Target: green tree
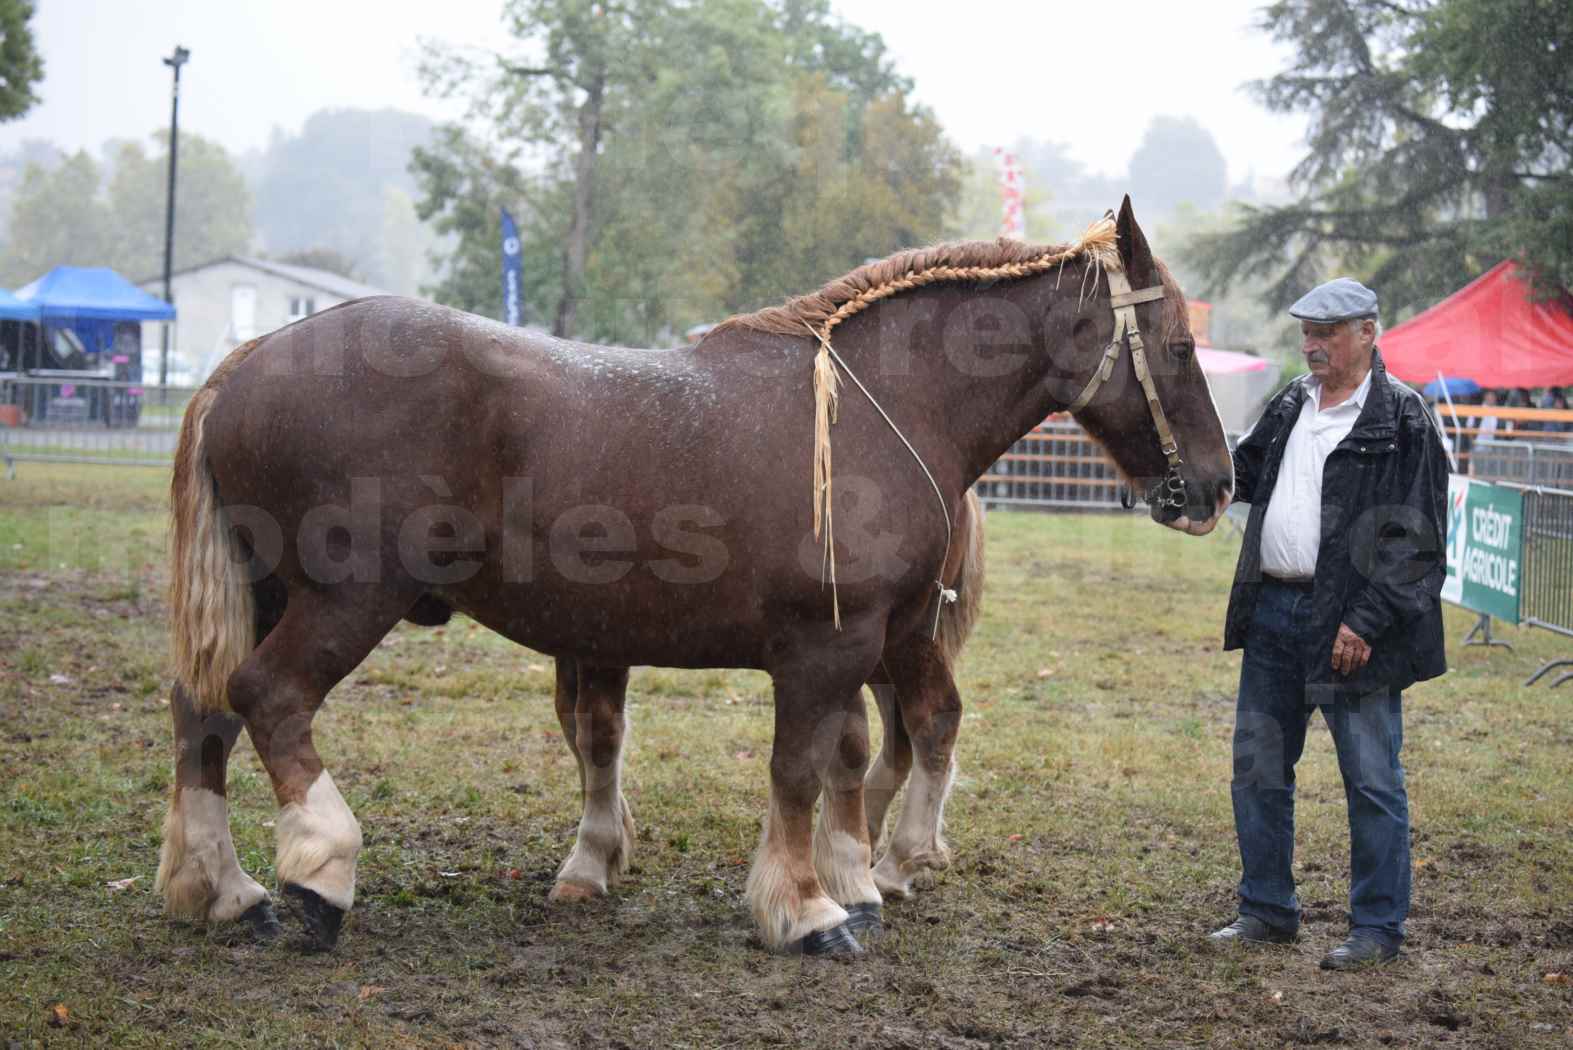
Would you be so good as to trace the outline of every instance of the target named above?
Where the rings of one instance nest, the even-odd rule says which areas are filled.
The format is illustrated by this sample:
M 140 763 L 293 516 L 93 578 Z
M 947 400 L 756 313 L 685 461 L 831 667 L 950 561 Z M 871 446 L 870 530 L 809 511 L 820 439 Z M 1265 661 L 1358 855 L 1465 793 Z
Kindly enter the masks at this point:
M 248 251 L 252 238 L 251 199 L 245 181 L 225 150 L 215 142 L 188 132 L 180 140 L 173 267 L 177 269 Z M 162 273 L 167 200 L 168 134 L 161 131 L 154 136 L 158 149 L 151 154 L 139 143 L 127 143 L 119 149 L 112 178 L 107 188 L 109 248 L 104 261 L 133 280 L 144 280 Z
M 397 110 L 332 109 L 310 114 L 298 134 L 275 133 L 259 163 L 255 179 L 256 225 L 263 248 L 272 255 L 317 251 L 331 253 L 350 262 L 362 280 L 396 291 L 415 292 L 410 262 L 399 253 L 410 248 L 409 238 L 389 224 L 407 220 L 410 209 L 399 215 L 390 214 L 389 193 L 409 199 L 416 187 L 408 168 L 413 149 L 430 143 L 434 124 L 424 116 Z
M 1417 309 L 1438 300 L 1505 256 L 1519 257 L 1549 286 L 1573 284 L 1573 173 L 1569 169 L 1573 115 L 1573 0 L 1280 0 L 1263 9 L 1261 27 L 1296 49 L 1290 68 L 1253 88 L 1270 110 L 1309 113 L 1309 151 L 1291 175 L 1301 198 L 1286 206 L 1243 206 L 1230 230 L 1199 239 L 1199 256 L 1212 287 L 1226 287 L 1240 276 L 1270 270 L 1274 275 L 1264 294 L 1271 308 L 1280 309 L 1336 267 L 1358 273 L 1379 288 L 1389 310 Z
M 929 113 L 912 109 L 899 93 L 877 97 L 862 107 L 820 75 L 806 75 L 796 83 L 789 142 L 797 159 L 794 176 L 772 181 L 777 192 L 745 199 L 745 207 L 775 219 L 765 227 L 770 243 L 747 255 L 734 300 L 736 306 L 757 306 L 831 278 L 875 256 L 936 239 L 945 232 L 961 191 L 961 157 Z M 849 150 L 846 145 L 855 125 L 860 148 Z
M 384 185 L 382 193 L 383 205 L 380 234 L 381 264 L 372 282 L 398 294 L 415 295 L 433 277 L 429 257 L 439 244 L 435 231 L 420 220 L 414 200 L 410 193 L 395 185 Z
M 1167 218 L 1183 205 L 1189 205 L 1202 212 L 1212 211 L 1223 203 L 1228 189 L 1226 162 L 1212 134 L 1194 118 L 1159 115 L 1153 118 L 1129 163 L 1129 185 L 1132 196 L 1144 215 L 1156 220 Z
M 440 302 L 483 316 L 500 317 L 503 309 L 500 267 L 500 211 L 509 207 L 521 224 L 521 238 L 526 245 L 521 294 L 525 320 L 530 323 L 551 322 L 541 314 L 541 303 L 555 303 L 562 290 L 555 270 L 536 264 L 544 245 L 560 244 L 565 197 L 561 181 L 545 178 L 527 181 L 520 169 L 517 150 L 497 149 L 459 126 L 440 126 L 430 146 L 414 149 L 411 166 L 421 188 L 416 215 L 452 246 L 432 261 L 438 278 L 422 290 Z
M 445 95 L 469 93 L 472 116 L 492 123 L 502 135 L 552 152 L 547 163 L 572 187 L 567 231 L 562 240 L 561 279 L 565 292 L 560 296 L 552 330 L 561 333 L 574 331 L 576 310 L 584 292 L 584 276 L 597 209 L 598 172 L 603 141 L 614 133 L 638 87 L 652 79 L 658 26 L 671 10 L 666 0 L 511 0 L 504 8 L 504 24 L 516 39 L 536 44 L 537 58 L 496 55 L 477 60 L 440 49 L 428 55 L 424 70 L 430 88 Z
M 133 280 L 144 280 L 162 273 L 167 167 L 167 133 L 155 136 L 161 149 L 150 155 L 140 142 L 119 142 L 112 151 L 113 175 L 106 181 L 103 168 L 84 150 L 68 157 L 52 168 L 30 164 L 12 201 L 7 243 L 0 255 L 0 283 L 14 288 L 61 264 L 110 266 Z M 187 266 L 246 251 L 251 241 L 250 202 L 246 185 L 223 148 L 189 132 L 182 136 L 176 222 L 175 266 Z
M 904 101 L 911 85 L 894 73 L 879 37 L 841 24 L 821 0 L 726 0 L 608 5 L 586 25 L 577 4 L 514 3 L 509 24 L 521 43 L 546 56 L 531 63 L 433 53 L 425 69 L 434 89 L 471 98 L 469 127 L 445 129 L 437 146 L 417 151 L 413 167 L 422 186 L 421 215 L 459 240 L 434 293 L 468 309 L 499 302 L 497 209 L 509 206 L 523 226 L 527 317 L 548 321 L 559 334 L 645 343 L 733 309 L 779 299 L 893 247 L 939 236 L 959 186 L 959 159 L 929 114 Z
M 0 121 L 11 120 L 23 115 L 39 101 L 32 88 L 44 77 L 44 63 L 36 48 L 30 23 L 36 9 L 33 0 L 0 0 Z
M 13 289 L 32 280 L 57 265 L 104 265 L 109 253 L 109 211 L 100 194 L 102 173 L 98 164 L 84 149 L 62 159 L 53 169 L 29 163 L 13 198 L 6 248 L 0 256 L 0 285 Z

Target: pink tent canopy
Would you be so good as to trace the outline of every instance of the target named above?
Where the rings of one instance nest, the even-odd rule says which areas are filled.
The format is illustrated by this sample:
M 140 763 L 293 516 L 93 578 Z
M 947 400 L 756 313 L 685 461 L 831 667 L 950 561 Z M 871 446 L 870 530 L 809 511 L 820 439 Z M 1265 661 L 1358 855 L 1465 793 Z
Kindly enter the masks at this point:
M 1196 357 L 1204 373 L 1208 375 L 1231 375 L 1262 371 L 1268 367 L 1268 362 L 1259 357 L 1237 352 L 1221 350 L 1199 344 L 1196 348 Z
M 1573 315 L 1568 308 L 1568 300 L 1535 303 L 1531 289 L 1513 261 L 1504 261 L 1440 303 L 1384 333 L 1379 344 L 1388 371 L 1408 383 L 1421 384 L 1435 379 L 1439 371 L 1446 376 L 1469 378 L 1485 387 L 1533 387 L 1573 383 Z

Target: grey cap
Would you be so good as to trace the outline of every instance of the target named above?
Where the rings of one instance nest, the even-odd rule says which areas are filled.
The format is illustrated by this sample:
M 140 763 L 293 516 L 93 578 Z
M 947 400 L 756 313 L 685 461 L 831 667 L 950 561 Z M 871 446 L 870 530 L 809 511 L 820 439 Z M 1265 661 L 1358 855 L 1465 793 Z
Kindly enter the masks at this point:
M 1298 319 L 1323 324 L 1334 323 L 1358 318 L 1375 317 L 1378 313 L 1378 302 L 1376 294 L 1358 281 L 1343 276 L 1320 285 L 1302 297 L 1289 308 L 1290 315 Z

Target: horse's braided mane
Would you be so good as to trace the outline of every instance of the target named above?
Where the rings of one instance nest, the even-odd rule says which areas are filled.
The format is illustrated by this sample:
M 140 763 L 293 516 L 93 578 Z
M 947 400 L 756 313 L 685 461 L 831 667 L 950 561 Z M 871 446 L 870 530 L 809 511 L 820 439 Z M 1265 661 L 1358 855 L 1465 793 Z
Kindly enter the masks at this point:
M 903 251 L 859 267 L 823 286 L 819 291 L 790 299 L 784 304 L 726 318 L 715 326 L 703 342 L 728 329 L 743 328 L 767 333 L 802 335 L 809 330 L 825 338 L 836 325 L 883 299 L 933 283 L 953 281 L 976 282 L 1017 279 L 1041 273 L 1079 257 L 1087 257 L 1096 267 L 1119 268 L 1114 220 L 1104 218 L 1093 224 L 1074 244 L 1054 246 L 1033 245 L 1002 237 L 995 241 L 954 242 Z
M 818 292 L 788 300 L 785 304 L 726 319 L 709 332 L 700 347 L 720 332 L 741 329 L 788 335 L 809 335 L 821 344 L 815 354 L 812 381 L 815 410 L 813 441 L 813 508 L 814 536 L 823 538 L 825 567 L 832 594 L 833 623 L 840 628 L 831 519 L 832 495 L 831 432 L 840 377 L 832 357 L 830 337 L 835 326 L 881 300 L 937 282 L 981 282 L 1018 279 L 1044 273 L 1076 258 L 1089 261 L 1079 293 L 1085 296 L 1089 277 L 1095 283 L 1101 269 L 1120 270 L 1115 220 L 1107 216 L 1092 225 L 1074 244 L 1050 247 L 1036 246 L 1005 238 L 992 242 L 960 242 L 904 251 L 860 267 L 822 287 Z

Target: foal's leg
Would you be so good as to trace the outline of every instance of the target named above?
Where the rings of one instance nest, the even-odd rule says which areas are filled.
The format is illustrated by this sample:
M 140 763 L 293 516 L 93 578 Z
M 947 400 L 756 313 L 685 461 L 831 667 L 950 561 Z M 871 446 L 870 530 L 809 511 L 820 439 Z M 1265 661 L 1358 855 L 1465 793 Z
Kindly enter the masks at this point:
M 851 854 L 861 853 L 863 864 L 867 862 L 866 822 L 861 812 L 861 777 L 867 761 L 866 725 L 861 736 L 847 730 L 849 709 L 861 704 L 860 689 L 867 667 L 837 671 L 837 654 L 821 650 L 790 668 L 775 670 L 775 732 L 771 762 L 771 798 L 763 834 L 748 881 L 747 895 L 763 941 L 772 949 L 799 950 L 814 954 L 853 952 L 861 950 L 847 924 L 848 912 L 827 893 L 818 876 L 812 856 L 814 804 L 822 786 L 827 788 L 828 839 L 832 846 L 852 838 Z M 849 877 L 850 896 L 878 899 L 877 891 L 865 892 Z M 843 866 L 832 850 L 826 865 L 839 875 Z
M 606 894 L 610 880 L 626 871 L 633 850 L 634 828 L 630 809 L 620 790 L 622 750 L 625 739 L 624 707 L 629 668 L 589 667 L 571 660 L 559 659 L 556 701 L 559 719 L 578 762 L 584 808 L 573 850 L 560 869 L 549 899 L 556 901 L 578 900 Z M 576 672 L 576 680 L 570 690 L 564 679 Z
M 282 620 L 232 675 L 228 687 L 231 706 L 241 716 L 271 780 L 281 809 L 277 821 L 276 875 L 285 895 L 298 903 L 309 934 L 323 950 L 335 945 L 342 920 L 354 901 L 356 859 L 362 843 L 359 825 L 322 763 L 313 744 L 311 722 L 332 686 L 353 670 L 398 621 L 407 606 L 385 592 L 361 607 L 351 598 L 337 601 L 303 587 L 292 590 Z
M 923 869 L 942 870 L 950 865 L 950 853 L 942 838 L 943 807 L 956 772 L 953 755 L 962 709 L 960 697 L 939 647 L 924 638 L 885 653 L 884 665 L 894 686 L 901 719 L 910 738 L 916 760 L 911 769 L 911 781 L 904 806 L 886 852 L 873 870 L 875 882 L 884 895 L 909 896 L 914 876 Z
M 873 847 L 877 847 L 883 832 L 886 814 L 895 796 L 906 781 L 912 765 L 912 744 L 898 709 L 894 687 L 882 665 L 871 678 L 869 684 L 879 709 L 884 735 L 883 744 L 868 773 L 864 783 L 869 843 Z
M 170 701 L 176 741 L 175 784 L 165 824 L 155 889 L 164 896 L 167 912 L 179 918 L 198 921 L 246 920 L 264 940 L 275 936 L 282 931 L 264 888 L 241 869 L 230 834 L 226 794 L 227 761 L 243 724 L 234 714 L 220 713 L 204 716 L 197 711 L 185 686 L 175 685 Z
M 577 744 L 577 729 L 576 710 L 578 695 L 578 662 L 570 657 L 559 657 L 555 659 L 554 707 L 566 742 L 575 759 L 578 770 L 582 796 L 586 785 L 584 760 Z
M 826 753 L 820 772 L 822 806 L 814 837 L 813 866 L 827 894 L 847 911 L 851 932 L 859 937 L 882 930 L 880 914 L 882 899 L 871 874 L 872 846 L 865 810 L 865 774 L 868 770 L 868 729 L 866 709 L 860 689 L 846 698 L 839 713 L 832 713 L 821 726 L 815 744 Z

